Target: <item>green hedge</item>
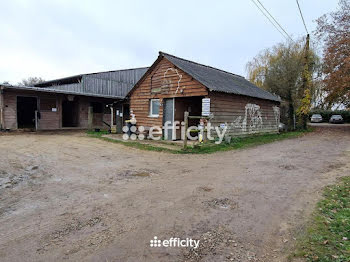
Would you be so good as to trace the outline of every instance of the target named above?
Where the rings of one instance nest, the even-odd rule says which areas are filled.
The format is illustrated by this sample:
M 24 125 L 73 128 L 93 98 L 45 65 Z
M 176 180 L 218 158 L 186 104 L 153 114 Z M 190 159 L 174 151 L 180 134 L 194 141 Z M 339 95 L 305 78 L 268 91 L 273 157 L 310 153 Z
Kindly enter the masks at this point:
M 313 114 L 319 114 L 322 116 L 323 120 L 323 122 L 329 122 L 330 117 L 333 115 L 338 114 L 343 116 L 344 122 L 349 123 L 350 123 L 350 111 L 342 110 L 338 110 L 334 111 L 330 110 L 312 110 L 309 115 L 309 117 L 310 119 Z

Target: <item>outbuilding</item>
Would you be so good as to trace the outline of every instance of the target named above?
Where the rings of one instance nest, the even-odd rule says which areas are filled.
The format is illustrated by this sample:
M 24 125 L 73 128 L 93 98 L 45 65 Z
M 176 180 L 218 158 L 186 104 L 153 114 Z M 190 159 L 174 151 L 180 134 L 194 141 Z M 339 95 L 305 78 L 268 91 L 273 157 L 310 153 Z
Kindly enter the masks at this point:
M 30 87 L 7 85 L 4 84 L 0 85 L 0 129 L 5 130 L 15 130 L 19 129 L 42 130 L 73 129 L 102 128 L 107 129 L 112 121 L 118 132 L 122 132 L 123 121 L 129 118 L 129 105 L 127 100 L 125 99 L 130 90 L 146 71 L 148 68 L 137 68 L 135 69 L 120 70 L 78 75 L 49 81 Z
M 135 117 L 138 126 L 142 126 L 148 129 L 154 126 L 162 126 L 167 121 L 173 122 L 173 128 L 167 138 L 171 140 L 175 140 L 180 138 L 179 130 L 175 130 L 176 121 L 182 122 L 184 118 L 184 112 L 188 111 L 190 116 L 206 116 L 212 125 L 227 129 L 226 133 L 232 136 L 242 136 L 259 133 L 277 133 L 280 119 L 280 98 L 256 86 L 241 76 L 215 68 L 194 62 L 165 53 L 159 52 L 158 58 L 136 84 L 129 94 L 130 100 L 130 113 Z M 199 121 L 194 119 L 188 125 L 197 125 Z

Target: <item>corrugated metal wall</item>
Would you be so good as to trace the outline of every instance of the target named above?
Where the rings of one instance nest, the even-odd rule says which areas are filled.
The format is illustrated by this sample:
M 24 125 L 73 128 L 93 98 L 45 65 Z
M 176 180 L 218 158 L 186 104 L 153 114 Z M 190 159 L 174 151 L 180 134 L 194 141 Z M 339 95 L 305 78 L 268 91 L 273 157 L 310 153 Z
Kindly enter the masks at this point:
M 103 79 L 120 82 L 136 84 L 136 83 L 143 75 L 147 70 L 149 68 L 137 68 L 139 69 L 135 69 L 123 70 L 106 72 L 91 74 L 85 76 L 87 77 L 91 77 Z
M 84 89 L 84 92 L 89 93 L 105 95 L 110 96 L 118 96 L 125 97 L 134 85 L 133 83 L 129 83 L 121 82 L 105 79 L 97 78 L 90 76 L 84 76 L 82 80 L 83 85 Z
M 125 97 L 136 83 L 141 78 L 148 68 L 139 68 L 137 69 L 123 70 L 106 72 L 83 75 L 80 83 L 69 84 L 61 85 L 48 86 L 48 88 L 53 88 L 57 90 L 75 92 L 83 94 L 94 94 L 110 96 Z

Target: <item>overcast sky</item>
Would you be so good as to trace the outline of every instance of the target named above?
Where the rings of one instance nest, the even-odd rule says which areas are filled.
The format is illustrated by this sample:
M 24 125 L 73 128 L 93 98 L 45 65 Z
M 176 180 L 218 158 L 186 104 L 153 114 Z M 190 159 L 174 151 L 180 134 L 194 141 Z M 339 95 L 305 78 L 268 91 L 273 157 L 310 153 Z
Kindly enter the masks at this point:
M 0 0 L 1 19 L 0 26 L 0 82 L 9 81 L 14 84 L 25 78 L 32 76 L 40 76 L 47 80 L 83 73 L 149 66 L 158 57 L 158 51 L 162 51 L 245 76 L 245 64 L 261 50 L 285 40 L 250 0 L 190 1 L 192 0 L 162 1 L 138 1 L 126 0 L 122 1 L 54 0 Z M 260 0 L 292 37 L 303 36 L 305 32 L 295 0 Z M 299 0 L 304 14 L 309 31 L 315 30 L 315 19 L 324 14 L 336 9 L 338 0 Z

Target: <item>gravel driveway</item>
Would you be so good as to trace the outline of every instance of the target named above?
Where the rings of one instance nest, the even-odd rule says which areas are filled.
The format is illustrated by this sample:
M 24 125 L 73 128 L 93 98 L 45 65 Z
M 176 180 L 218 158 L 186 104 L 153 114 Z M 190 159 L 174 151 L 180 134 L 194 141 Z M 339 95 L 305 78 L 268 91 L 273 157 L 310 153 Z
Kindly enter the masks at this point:
M 345 129 L 316 131 L 303 137 L 268 144 L 245 150 L 225 152 L 208 155 L 176 155 L 138 150 L 88 137 L 82 133 L 50 133 L 2 135 L 0 139 L 0 261 L 247 261 L 283 261 L 319 197 L 323 186 L 334 182 L 337 177 L 350 174 L 350 131 Z M 188 237 L 201 241 L 198 249 L 150 247 L 150 241 L 155 236 L 162 240 L 177 237 L 184 239 Z

